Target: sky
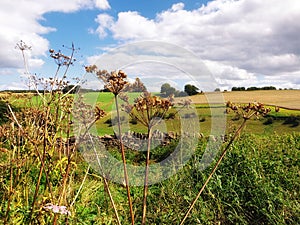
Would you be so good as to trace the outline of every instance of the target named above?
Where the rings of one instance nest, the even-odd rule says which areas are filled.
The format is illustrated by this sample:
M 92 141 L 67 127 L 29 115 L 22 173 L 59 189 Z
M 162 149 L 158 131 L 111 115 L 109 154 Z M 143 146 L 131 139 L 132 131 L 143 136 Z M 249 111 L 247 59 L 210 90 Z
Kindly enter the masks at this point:
M 229 90 L 234 86 L 252 87 L 273 86 L 280 88 L 291 88 L 300 89 L 300 1 L 294 0 L 210 0 L 154 0 L 150 1 L 142 0 L 68 0 L 64 1 L 56 0 L 1 0 L 0 5 L 0 90 L 19 89 L 27 89 L 21 52 L 15 48 L 17 42 L 22 40 L 31 47 L 31 51 L 26 51 L 30 72 L 35 74 L 39 77 L 48 77 L 54 74 L 56 66 L 49 56 L 49 49 L 61 50 L 67 55 L 70 51 L 67 47 L 73 43 L 77 49 L 75 56 L 77 60 L 75 65 L 70 69 L 70 73 L 78 78 L 84 75 L 84 66 L 93 63 L 109 50 L 129 44 L 144 41 L 156 41 L 173 45 L 191 52 L 203 62 L 210 72 L 221 90 Z

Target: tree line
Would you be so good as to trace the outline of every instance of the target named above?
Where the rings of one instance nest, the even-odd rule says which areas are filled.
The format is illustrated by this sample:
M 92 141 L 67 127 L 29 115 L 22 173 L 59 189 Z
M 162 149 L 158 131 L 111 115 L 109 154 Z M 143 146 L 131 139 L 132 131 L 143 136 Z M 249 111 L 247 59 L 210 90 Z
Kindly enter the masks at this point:
M 167 97 L 171 95 L 174 95 L 176 97 L 182 97 L 195 95 L 199 93 L 198 90 L 200 89 L 195 86 L 190 84 L 186 84 L 184 87 L 184 91 L 180 91 L 171 86 L 169 83 L 165 83 L 161 86 L 160 95 L 163 97 Z M 201 92 L 202 94 L 202 91 Z
M 264 87 L 247 87 L 249 88 L 241 87 L 232 87 L 231 91 L 247 91 L 262 90 L 277 90 L 276 87 L 272 86 L 266 86 Z

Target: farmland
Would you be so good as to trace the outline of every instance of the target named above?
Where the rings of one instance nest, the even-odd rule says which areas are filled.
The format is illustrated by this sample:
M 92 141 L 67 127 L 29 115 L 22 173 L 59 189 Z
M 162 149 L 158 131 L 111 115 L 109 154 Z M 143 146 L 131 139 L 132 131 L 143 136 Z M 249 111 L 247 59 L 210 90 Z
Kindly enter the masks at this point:
M 293 109 L 300 109 L 300 90 L 260 90 L 258 91 L 244 91 L 224 92 L 222 93 L 225 101 L 230 101 L 240 103 L 247 103 L 256 101 L 257 102 L 261 102 L 267 105 L 272 105 L 285 107 Z M 204 95 L 196 95 L 191 98 L 195 104 L 208 102 L 207 101 Z
M 241 91 L 233 92 L 225 92 L 221 94 L 224 96 L 224 101 L 217 105 L 221 107 L 225 107 L 225 102 L 230 101 L 237 103 L 246 104 L 252 102 L 262 102 L 272 110 L 268 117 L 261 117 L 257 119 L 253 119 L 248 122 L 245 132 L 263 135 L 266 135 L 274 133 L 282 134 L 295 132 L 299 131 L 300 127 L 296 125 L 299 122 L 300 110 L 294 110 L 300 108 L 300 102 L 299 98 L 300 94 L 300 90 L 270 90 L 268 91 L 255 91 L 245 92 Z M 111 119 L 112 115 L 109 113 L 113 104 L 113 96 L 109 93 L 88 93 L 87 96 L 88 102 L 96 104 L 101 108 L 108 112 L 108 114 L 97 123 L 98 131 L 98 135 L 112 134 L 113 130 L 110 123 L 106 123 Z M 211 113 L 211 107 L 215 105 L 209 105 L 207 101 L 207 95 L 216 93 L 206 93 L 208 94 L 197 95 L 183 98 L 179 98 L 180 100 L 187 99 L 191 99 L 193 104 L 192 105 L 196 110 L 199 117 L 201 129 L 199 132 L 208 135 L 210 131 L 212 118 Z M 238 125 L 241 120 L 237 120 L 234 114 L 228 114 L 226 121 L 227 121 L 226 125 L 227 129 Z M 138 123 L 137 125 L 131 125 L 131 129 L 139 132 L 144 130 Z M 173 123 L 173 130 L 180 128 L 177 121 L 167 121 L 166 123 L 170 124 Z M 280 108 L 279 112 L 275 112 L 275 106 L 284 107 Z M 139 95 L 132 93 L 134 98 Z M 179 130 L 175 130 L 176 132 L 180 132 Z
M 7 224 L 118 224 L 117 213 L 122 224 L 130 224 L 131 216 L 126 193 L 126 185 L 107 180 L 96 167 L 91 167 L 83 156 L 81 146 L 75 146 L 70 141 L 73 135 L 71 110 L 80 110 L 73 107 L 73 95 L 69 95 L 63 100 L 57 97 L 46 96 L 49 104 L 44 104 L 40 96 L 0 93 L 1 102 L 0 109 L 2 114 L 0 130 L 0 220 Z M 225 100 L 241 104 L 246 104 L 254 101 L 261 102 L 271 109 L 270 113 L 249 119 L 244 129 L 230 146 L 224 159 L 210 181 L 185 222 L 185 224 L 299 224 L 300 195 L 299 176 L 300 142 L 299 111 L 293 109 L 300 107 L 299 90 L 228 92 L 223 93 Z M 183 167 L 175 174 L 166 179 L 149 186 L 147 200 L 147 224 L 179 224 L 201 187 L 208 177 L 222 150 L 226 148 L 228 140 L 223 142 L 215 158 L 208 167 L 203 167 L 203 155 L 207 146 L 212 124 L 211 108 L 207 103 L 204 95 L 192 96 L 191 112 L 196 112 L 202 136 L 198 139 L 194 154 Z M 117 129 L 113 130 L 112 121 L 115 117 L 114 95 L 110 93 L 86 93 L 86 103 L 93 103 L 105 112 L 95 123 L 96 131 L 93 135 L 112 136 Z M 137 224 L 142 220 L 143 210 L 143 186 L 130 186 L 134 216 Z M 242 117 L 237 118 L 233 110 L 224 115 L 225 104 L 214 105 L 226 118 L 226 133 L 230 138 L 243 121 Z M 151 149 L 150 164 L 162 160 L 173 152 L 178 145 L 178 140 L 172 139 L 169 144 Z M 157 125 L 161 129 L 168 132 L 172 131 L 180 133 L 181 119 L 176 113 L 179 109 L 171 108 L 164 116 L 177 115 L 165 120 L 165 126 Z M 145 165 L 146 153 L 126 148 L 125 154 L 128 165 Z M 121 152 L 118 145 L 104 149 L 121 162 Z M 140 133 L 146 133 L 147 129 L 138 122 L 129 124 L 131 130 Z M 63 206 L 66 211 L 55 212 L 47 209 L 54 205 Z M 113 165 L 104 158 L 99 160 L 113 169 Z M 284 107 L 275 113 L 275 106 Z M 131 97 L 136 98 L 139 94 L 133 93 Z M 115 205 L 113 208 L 111 196 Z M 7 108 L 6 102 L 11 106 Z

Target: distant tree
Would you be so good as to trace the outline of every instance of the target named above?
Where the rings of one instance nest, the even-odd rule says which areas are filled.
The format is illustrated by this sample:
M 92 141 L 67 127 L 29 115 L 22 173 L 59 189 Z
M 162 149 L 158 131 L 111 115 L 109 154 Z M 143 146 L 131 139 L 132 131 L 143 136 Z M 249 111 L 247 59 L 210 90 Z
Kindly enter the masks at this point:
M 162 97 L 167 97 L 174 94 L 175 96 L 176 89 L 174 87 L 170 87 L 172 86 L 168 83 L 164 83 L 161 87 L 161 91 L 160 92 Z
M 276 87 L 272 86 L 264 86 L 266 87 L 262 87 L 261 90 L 276 90 Z
M 221 88 L 217 88 L 213 91 L 218 92 L 222 91 L 219 89 Z
M 80 88 L 80 86 L 76 86 L 75 88 L 75 85 L 67 85 L 67 86 L 63 88 L 62 92 L 65 94 L 69 92 L 71 94 L 75 94 Z
M 231 91 L 244 91 L 247 89 L 244 87 L 232 87 Z
M 266 86 L 262 87 L 251 87 L 247 88 L 247 91 L 260 90 L 276 90 L 276 87 L 272 86 Z
M 259 88 L 255 87 L 250 87 L 245 90 L 250 91 L 259 90 Z
M 131 86 L 131 88 L 130 86 L 132 92 L 141 92 L 146 91 L 146 87 L 145 86 L 138 77 L 137 79 L 136 77 L 135 81 Z
M 178 92 L 175 96 L 176 97 L 186 97 L 187 95 L 187 93 L 183 91 Z
M 189 84 L 188 84 L 184 86 L 184 90 L 187 94 L 188 95 L 190 96 L 198 94 L 198 90 L 199 90 L 196 86 Z

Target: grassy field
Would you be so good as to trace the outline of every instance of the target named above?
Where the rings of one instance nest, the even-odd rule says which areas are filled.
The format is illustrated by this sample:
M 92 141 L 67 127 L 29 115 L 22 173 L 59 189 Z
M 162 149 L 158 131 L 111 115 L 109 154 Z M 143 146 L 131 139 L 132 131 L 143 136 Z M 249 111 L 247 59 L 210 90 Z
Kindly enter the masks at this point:
M 262 117 L 249 121 L 245 129 L 245 132 L 266 135 L 274 133 L 282 134 L 296 132 L 300 131 L 300 110 L 293 110 L 296 109 L 300 109 L 300 90 L 269 90 L 265 91 L 244 91 L 226 92 L 222 93 L 224 100 L 223 104 L 218 105 L 223 106 L 225 101 L 231 101 L 237 103 L 247 103 L 255 101 L 264 103 L 273 110 L 266 118 Z M 109 92 L 104 92 L 100 93 L 94 92 L 84 93 L 85 101 L 86 103 L 98 106 L 106 112 L 106 116 L 96 123 L 98 135 L 113 134 L 114 131 L 110 121 L 112 117 L 111 111 L 115 108 L 114 103 L 113 94 Z M 210 106 L 207 101 L 206 95 L 197 95 L 184 98 L 177 99 L 177 101 L 187 98 L 192 100 L 193 104 L 191 105 L 195 108 L 199 118 L 201 130 L 199 132 L 207 136 L 210 132 L 212 120 Z M 32 102 L 36 104 L 40 104 L 40 97 L 29 94 L 14 94 L 0 93 L 0 99 L 1 97 L 7 98 L 15 107 L 21 107 L 24 103 L 24 98 L 32 98 Z M 240 124 L 241 120 L 236 118 L 232 113 L 227 115 L 226 124 L 227 132 L 231 132 Z M 168 129 L 180 133 L 180 117 L 174 120 L 165 120 Z M 138 124 L 129 124 L 132 131 L 141 132 L 145 132 L 145 128 Z M 130 97 L 131 101 L 140 95 L 137 93 L 130 93 Z M 279 112 L 275 112 L 275 106 L 280 106 L 282 107 Z M 176 110 L 171 109 L 169 113 L 176 113 Z M 212 94 L 217 94 L 215 93 L 207 93 L 207 95 Z
M 109 181 L 105 183 L 111 174 L 100 176 L 98 167 L 91 168 L 81 154 L 82 146 L 75 148 L 72 142 L 72 94 L 60 101 L 56 101 L 56 94 L 50 104 L 41 104 L 40 97 L 23 94 L 0 94 L 0 223 L 7 224 L 96 224 L 118 224 L 110 199 L 109 192 L 113 199 L 122 224 L 130 224 L 130 219 L 126 191 L 123 185 Z M 231 146 L 223 161 L 194 207 L 185 224 L 292 224 L 300 224 L 299 216 L 300 202 L 299 170 L 300 146 L 299 111 L 284 108 L 275 113 L 273 106 L 269 116 L 249 120 L 244 131 Z M 207 138 L 199 138 L 193 155 L 184 167 L 168 179 L 149 186 L 147 204 L 147 224 L 179 224 L 188 208 L 209 175 L 216 159 L 206 169 L 204 154 L 207 144 Z M 277 105 L 289 108 L 299 108 L 299 91 L 253 91 L 224 93 L 225 100 L 240 103 L 258 101 L 269 105 Z M 98 135 L 113 134 L 113 128 L 110 122 L 114 117 L 112 113 L 114 109 L 113 95 L 109 93 L 86 93 L 85 103 L 95 104 L 106 111 L 106 116 L 96 123 Z M 197 112 L 200 128 L 199 132 L 207 136 L 210 132 L 212 122 L 211 109 L 206 103 L 204 94 L 191 97 L 194 103 L 190 112 Z M 131 186 L 131 194 L 136 223 L 141 222 L 143 201 L 143 186 Z M 151 150 L 150 162 L 159 162 L 172 154 L 178 143 L 177 139 L 165 146 L 158 146 Z M 179 132 L 182 125 L 175 108 L 170 110 L 166 116 L 175 113 L 176 117 L 167 119 L 159 125 L 162 130 Z M 232 134 L 242 121 L 234 113 L 224 114 L 224 105 L 218 104 L 218 109 L 226 119 L 226 132 Z M 126 149 L 126 157 L 128 165 L 145 165 L 145 152 Z M 121 154 L 117 144 L 105 150 L 121 162 Z M 100 158 L 101 162 L 113 170 L 115 164 L 99 154 L 93 158 Z M 64 207 L 67 213 L 60 213 L 47 209 L 48 205 Z M 145 132 L 145 128 L 138 124 L 130 124 L 130 130 Z M 7 113 L 6 102 L 11 103 L 14 114 Z M 220 150 L 225 148 L 228 142 L 224 142 Z M 138 94 L 134 93 L 130 97 L 135 98 Z
M 268 117 L 261 117 L 250 120 L 246 127 L 245 132 L 266 135 L 274 133 L 282 134 L 300 131 L 299 121 L 300 123 L 300 110 L 293 110 L 300 108 L 300 102 L 299 98 L 300 94 L 299 90 L 280 90 L 272 91 L 258 91 L 236 92 L 228 92 L 222 93 L 224 97 L 224 102 L 218 106 L 223 107 L 226 101 L 231 101 L 237 103 L 245 104 L 250 102 L 257 101 L 263 103 L 272 110 Z M 96 123 L 98 135 L 112 134 L 114 131 L 112 126 L 108 121 L 112 119 L 111 111 L 114 107 L 113 95 L 110 93 L 89 93 L 85 95 L 87 103 L 94 103 L 107 112 L 106 116 Z M 175 100 L 191 99 L 193 103 L 192 105 L 195 109 L 199 118 L 201 128 L 199 132 L 205 135 L 209 135 L 211 128 L 212 117 L 210 106 L 214 107 L 216 105 L 208 105 L 205 95 L 199 95 L 188 97 Z M 240 124 L 241 120 L 231 113 L 227 115 L 226 124 L 227 132 L 231 132 Z M 177 119 L 165 121 L 167 127 L 171 130 L 180 133 L 180 118 L 177 117 Z M 141 132 L 145 132 L 145 128 L 138 124 L 129 124 L 132 131 Z M 133 99 L 137 97 L 138 93 L 131 93 L 129 98 Z M 279 112 L 275 112 L 275 105 L 284 107 L 286 108 L 281 108 Z M 168 113 L 176 113 L 176 110 L 172 109 Z

